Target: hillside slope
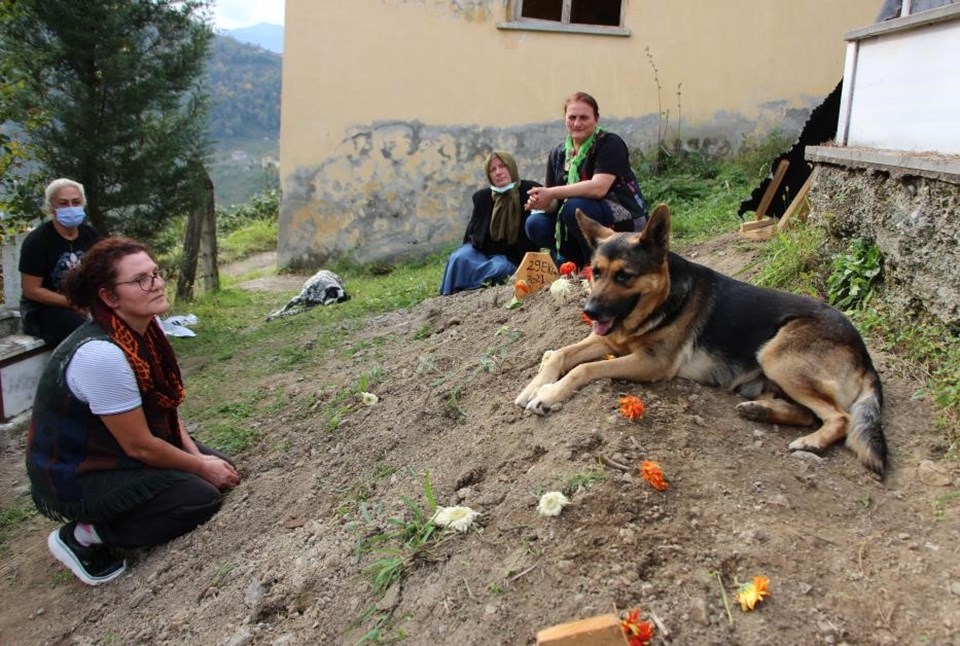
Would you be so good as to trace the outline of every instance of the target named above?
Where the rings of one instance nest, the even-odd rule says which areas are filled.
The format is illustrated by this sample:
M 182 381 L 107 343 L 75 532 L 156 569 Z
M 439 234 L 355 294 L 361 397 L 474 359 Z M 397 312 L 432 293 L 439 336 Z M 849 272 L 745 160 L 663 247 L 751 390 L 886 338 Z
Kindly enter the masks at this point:
M 385 643 L 404 634 L 405 644 L 532 645 L 537 629 L 571 619 L 635 607 L 660 622 L 654 644 L 767 644 L 910 643 L 957 644 L 960 615 L 960 506 L 947 495 L 957 474 L 943 474 L 942 453 L 927 404 L 911 399 L 918 386 L 890 356 L 873 353 L 885 385 L 887 441 L 892 448 L 892 469 L 886 483 L 877 483 L 845 448 L 835 447 L 822 458 L 790 454 L 785 447 L 800 431 L 746 422 L 734 414 L 735 395 L 680 380 L 655 385 L 604 381 L 587 386 L 559 411 L 546 417 L 529 416 L 511 403 L 535 372 L 543 351 L 578 340 L 586 334 L 576 303 L 561 305 L 544 292 L 534 296 L 519 310 L 507 310 L 509 286 L 430 300 L 417 308 L 368 319 L 359 329 L 343 329 L 342 345 L 260 388 L 287 404 L 257 416 L 263 441 L 240 459 L 245 480 L 207 527 L 138 557 L 129 572 L 110 585 L 92 589 L 60 575 L 43 542 L 52 524 L 40 518 L 4 558 L 0 643 L 327 644 Z M 428 472 L 440 505 L 466 504 L 481 513 L 474 530 L 450 537 L 409 564 L 408 577 L 378 599 L 363 572 L 382 554 L 357 552 L 357 547 L 394 527 L 388 519 L 411 516 L 403 497 L 424 506 L 423 473 Z M 727 238 L 686 250 L 700 261 L 735 273 L 747 259 Z M 752 613 L 742 613 L 733 600 L 736 583 L 769 576 L 771 595 Z M 539 493 L 573 485 L 571 505 L 557 518 L 545 518 L 535 511 Z M 22 437 L 11 439 L 3 455 L 6 495 L 22 485 Z M 660 462 L 670 483 L 667 492 L 654 491 L 633 470 L 645 458 Z M 631 423 L 616 414 L 620 394 L 638 395 L 648 407 L 643 419 Z M 356 397 L 339 400 L 365 373 L 380 403 L 364 407 Z M 319 413 L 338 400 L 347 408 L 335 426 Z M 316 340 L 308 329 L 289 344 L 308 353 Z M 224 383 L 224 402 L 249 385 Z M 186 380 L 210 360 L 202 358 L 185 366 Z M 255 354 L 229 359 L 246 363 L 273 359 Z M 381 619 L 377 642 L 369 632 Z M 292 293 L 276 294 L 278 306 Z M 630 465 L 626 472 L 606 465 Z

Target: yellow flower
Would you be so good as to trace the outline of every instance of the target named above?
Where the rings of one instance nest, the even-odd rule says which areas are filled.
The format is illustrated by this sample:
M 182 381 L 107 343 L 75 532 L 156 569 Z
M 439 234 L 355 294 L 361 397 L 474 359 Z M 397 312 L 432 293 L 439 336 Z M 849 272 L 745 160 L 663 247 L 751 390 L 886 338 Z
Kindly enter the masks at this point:
M 756 576 L 751 583 L 747 583 L 740 586 L 735 597 L 740 604 L 742 612 L 753 610 L 757 604 L 769 595 L 769 579 L 764 576 Z
M 570 501 L 563 493 L 555 491 L 545 493 L 541 497 L 537 509 L 540 514 L 546 516 L 556 516 L 560 514 L 562 510 Z
M 479 513 L 468 507 L 462 506 L 455 506 L 451 507 L 439 507 L 431 521 L 435 524 L 442 527 L 448 527 L 457 531 L 465 532 L 470 526 Z
M 379 401 L 378 396 L 372 393 L 368 392 L 362 392 L 360 395 L 362 403 L 368 406 L 375 406 Z

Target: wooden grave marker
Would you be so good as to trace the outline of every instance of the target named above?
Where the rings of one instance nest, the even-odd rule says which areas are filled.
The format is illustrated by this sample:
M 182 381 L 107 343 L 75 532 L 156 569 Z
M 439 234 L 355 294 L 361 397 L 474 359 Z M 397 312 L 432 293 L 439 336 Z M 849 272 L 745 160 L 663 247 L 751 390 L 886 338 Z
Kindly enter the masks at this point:
M 527 252 L 524 256 L 514 277 L 515 298 L 522 299 L 548 286 L 559 277 L 559 272 L 550 254 L 542 252 Z

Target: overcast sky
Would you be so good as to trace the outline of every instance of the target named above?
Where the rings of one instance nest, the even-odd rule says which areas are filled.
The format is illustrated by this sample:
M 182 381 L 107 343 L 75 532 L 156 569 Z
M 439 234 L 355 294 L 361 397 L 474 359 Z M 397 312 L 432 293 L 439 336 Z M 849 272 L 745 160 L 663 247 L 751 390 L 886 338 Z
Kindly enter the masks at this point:
M 216 0 L 213 9 L 214 27 L 222 29 L 234 29 L 264 23 L 279 25 L 284 25 L 284 0 Z

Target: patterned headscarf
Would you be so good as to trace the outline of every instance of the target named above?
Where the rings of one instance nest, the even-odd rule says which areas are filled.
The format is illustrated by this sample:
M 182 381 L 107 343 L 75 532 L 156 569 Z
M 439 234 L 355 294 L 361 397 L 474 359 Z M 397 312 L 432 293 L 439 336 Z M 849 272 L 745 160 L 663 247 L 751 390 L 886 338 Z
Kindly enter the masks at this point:
M 495 158 L 499 158 L 507 168 L 514 186 L 506 192 L 500 192 L 492 190 L 494 204 L 490 225 L 490 231 L 491 239 L 495 241 L 505 240 L 509 244 L 515 244 L 519 234 L 522 210 L 519 187 L 519 178 L 516 161 L 510 154 L 503 151 L 493 151 L 485 160 L 484 167 L 488 182 L 490 165 Z

